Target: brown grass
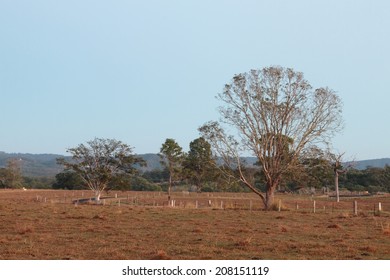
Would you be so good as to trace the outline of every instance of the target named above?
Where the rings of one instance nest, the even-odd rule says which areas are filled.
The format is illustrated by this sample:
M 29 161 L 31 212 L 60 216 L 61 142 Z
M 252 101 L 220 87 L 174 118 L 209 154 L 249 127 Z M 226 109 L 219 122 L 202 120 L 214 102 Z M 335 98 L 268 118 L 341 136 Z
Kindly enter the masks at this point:
M 341 226 L 337 224 L 334 224 L 330 225 L 326 228 L 336 229 L 340 229 L 341 227 Z
M 221 194 L 212 194 L 214 199 L 231 200 L 230 207 L 223 210 L 215 207 L 218 203 L 209 208 L 205 207 L 198 209 L 187 207 L 192 204 L 188 196 L 186 207 L 175 208 L 127 204 L 122 201 L 119 208 L 117 204 L 95 205 L 73 205 L 70 198 L 73 192 L 55 191 L 0 191 L 0 259 L 7 259 L 189 259 L 386 259 L 390 259 L 390 231 L 389 214 L 384 212 L 377 216 L 367 210 L 364 215 L 353 216 L 347 209 L 337 205 L 337 211 L 319 211 L 315 214 L 310 211 L 311 200 L 304 197 L 283 197 L 283 205 L 290 211 L 279 211 L 265 212 L 255 208 L 255 197 L 238 194 L 239 198 L 229 197 L 223 198 Z M 146 203 L 159 199 L 160 195 L 152 193 L 145 193 L 143 198 L 138 192 L 136 195 Z M 204 195 L 195 198 L 199 205 L 211 197 Z M 253 199 L 253 208 L 251 212 L 247 206 L 249 199 Z M 383 206 L 389 204 L 390 198 L 381 198 Z M 47 202 L 37 200 L 37 196 L 47 197 Z M 294 210 L 297 200 L 300 204 L 299 211 Z M 333 203 L 324 200 L 316 204 L 320 204 Z M 352 211 L 351 203 L 343 202 Z M 368 200 L 371 204 L 376 201 Z

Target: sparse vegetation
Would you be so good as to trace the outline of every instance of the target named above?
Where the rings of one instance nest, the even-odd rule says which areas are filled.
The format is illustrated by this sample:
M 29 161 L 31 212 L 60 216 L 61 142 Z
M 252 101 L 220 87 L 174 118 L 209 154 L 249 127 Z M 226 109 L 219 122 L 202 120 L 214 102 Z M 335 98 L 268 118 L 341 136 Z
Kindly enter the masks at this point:
M 356 217 L 352 213 L 351 200 L 343 200 L 332 208 L 333 201 L 326 198 L 317 197 L 318 210 L 315 214 L 311 212 L 312 196 L 284 195 L 276 195 L 276 199 L 282 199 L 285 211 L 261 211 L 262 204 L 253 193 L 241 194 L 218 193 L 204 194 L 192 194 L 172 193 L 172 199 L 176 201 L 177 208 L 157 206 L 157 203 L 167 202 L 166 194 L 153 192 L 119 192 L 117 197 L 123 199 L 119 207 L 113 193 L 102 197 L 105 205 L 71 204 L 72 200 L 94 194 L 90 191 L 41 191 L 1 190 L 0 195 L 0 258 L 7 259 L 203 259 L 390 259 L 389 212 L 384 211 L 380 216 L 373 216 L 373 205 L 381 200 L 384 210 L 390 209 L 390 197 L 371 197 L 359 199 L 360 214 Z M 248 203 L 253 199 L 253 207 L 251 212 Z M 212 207 L 206 203 L 212 199 Z M 221 210 L 220 200 L 225 202 Z M 296 202 L 301 206 L 296 211 Z M 199 208 L 195 209 L 196 200 Z

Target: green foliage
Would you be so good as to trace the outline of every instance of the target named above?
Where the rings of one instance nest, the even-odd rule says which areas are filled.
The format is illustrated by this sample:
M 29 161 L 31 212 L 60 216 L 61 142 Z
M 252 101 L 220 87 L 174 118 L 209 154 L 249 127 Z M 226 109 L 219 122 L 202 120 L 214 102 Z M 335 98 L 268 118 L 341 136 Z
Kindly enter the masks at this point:
M 169 177 L 168 196 L 168 200 L 170 200 L 170 196 L 171 190 L 175 180 L 179 180 L 181 173 L 182 163 L 184 156 L 182 149 L 177 142 L 173 139 L 168 138 L 162 145 L 160 150 L 161 164 L 167 168 L 169 172 Z
M 363 190 L 371 192 L 369 193 L 384 192 L 390 192 L 390 166 L 386 165 L 384 168 L 370 167 L 365 168 L 367 169 L 361 170 L 353 169 L 348 172 L 340 177 L 340 184 L 344 186 L 349 190 L 354 191 L 361 191 Z
M 23 177 L 24 185 L 26 188 L 33 189 L 51 189 L 55 183 L 55 179 L 52 177 L 46 177 L 43 176 L 39 177 Z
M 65 171 L 60 173 L 55 176 L 56 181 L 53 183 L 52 188 L 55 189 L 62 189 L 75 190 L 83 189 L 87 188 L 81 177 L 78 173 L 69 171 Z
M 155 184 L 150 182 L 144 178 L 136 175 L 124 174 L 118 174 L 112 178 L 107 189 L 111 190 L 134 191 L 161 191 L 161 187 Z
M 1 168 L 0 171 L 0 187 L 5 188 L 9 188 L 13 189 L 22 188 L 23 186 L 23 180 L 21 174 L 20 165 L 20 161 L 17 159 L 9 159 L 7 162 L 6 168 Z
M 314 146 L 313 146 L 303 152 L 299 160 L 298 164 L 292 168 L 286 177 L 290 190 L 296 190 L 302 188 L 318 188 L 316 189 L 327 187 L 334 184 L 334 167 L 331 160 L 329 158 L 330 156 L 320 149 Z
M 166 167 L 167 167 L 172 177 L 173 177 L 174 174 L 178 174 L 181 168 L 181 164 L 184 157 L 184 154 L 181 147 L 179 145 L 174 139 L 170 139 L 168 138 L 162 145 L 161 149 L 160 150 L 161 164 Z
M 184 171 L 187 179 L 193 184 L 197 187 L 198 192 L 204 190 L 204 185 L 205 183 L 214 181 L 217 176 L 217 171 L 216 164 L 211 151 L 211 145 L 202 137 L 200 137 L 191 142 L 189 151 L 183 163 Z
M 91 190 L 95 191 L 97 199 L 99 199 L 102 191 L 105 190 L 112 179 L 119 174 L 136 174 L 135 164 L 144 164 L 144 161 L 134 155 L 131 147 L 121 142 L 114 139 L 106 139 L 94 138 L 96 139 L 67 150 L 72 156 L 72 160 L 67 161 L 65 158 L 58 159 L 58 163 L 64 165 L 67 171 L 72 171 L 78 174 L 83 181 Z
M 162 191 L 162 188 L 158 185 L 151 183 L 145 179 L 141 177 L 137 176 L 134 176 L 131 181 L 131 190 L 136 191 Z
M 168 182 L 169 178 L 169 170 L 166 168 L 165 168 L 161 170 L 157 169 L 155 169 L 151 171 L 147 171 L 142 174 L 142 177 L 149 181 L 150 182 L 155 183 L 159 183 Z

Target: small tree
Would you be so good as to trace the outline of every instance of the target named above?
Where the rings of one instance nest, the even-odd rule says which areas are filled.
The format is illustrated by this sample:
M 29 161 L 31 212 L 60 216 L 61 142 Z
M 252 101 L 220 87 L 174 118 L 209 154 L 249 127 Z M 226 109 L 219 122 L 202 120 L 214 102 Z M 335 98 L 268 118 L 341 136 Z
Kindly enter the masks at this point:
M 168 138 L 162 145 L 159 156 L 160 156 L 162 165 L 163 165 L 168 169 L 169 173 L 168 197 L 168 201 L 172 200 L 171 199 L 171 192 L 174 180 L 177 180 L 181 171 L 181 166 L 183 159 L 184 154 L 181 148 L 177 142 L 173 139 Z
M 95 197 L 96 201 L 100 200 L 101 193 L 106 189 L 110 181 L 117 175 L 125 173 L 129 174 L 133 174 L 137 171 L 134 167 L 135 164 L 144 164 L 144 161 L 133 154 L 133 150 L 128 145 L 114 139 L 106 139 L 96 138 L 93 140 L 86 143 L 88 144 L 81 144 L 77 147 L 68 149 L 67 152 L 72 155 L 72 160 L 68 161 L 64 158 L 57 159 L 58 163 L 64 165 L 66 170 L 72 171 L 77 173 L 88 187 L 90 189 L 95 192 Z
M 351 169 L 353 166 L 353 162 L 349 163 L 345 168 L 342 164 L 342 158 L 344 154 L 340 154 L 336 155 L 335 154 L 331 154 L 331 159 L 333 163 L 334 180 L 336 195 L 336 201 L 339 202 L 340 202 L 339 186 L 339 175 L 347 173 L 349 169 Z
M 203 186 L 205 182 L 212 180 L 216 172 L 216 164 L 211 151 L 211 145 L 202 137 L 200 137 L 191 142 L 189 151 L 185 158 L 183 163 L 184 171 L 187 177 L 196 187 L 198 192 L 201 192 Z
M 20 160 L 13 158 L 12 158 L 7 161 L 7 164 L 5 168 L 1 168 L 0 171 L 0 186 L 1 184 L 3 188 L 11 188 L 13 189 L 22 188 L 23 182 L 22 184 L 23 180 L 21 173 Z

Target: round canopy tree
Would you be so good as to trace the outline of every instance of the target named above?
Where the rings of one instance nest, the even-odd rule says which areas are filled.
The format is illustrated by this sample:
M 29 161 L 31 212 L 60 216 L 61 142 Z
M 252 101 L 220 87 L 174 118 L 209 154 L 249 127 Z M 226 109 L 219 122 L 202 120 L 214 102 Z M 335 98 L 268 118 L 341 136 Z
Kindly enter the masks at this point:
M 96 201 L 100 200 L 101 193 L 105 190 L 112 179 L 121 174 L 133 174 L 136 170 L 134 166 L 136 164 L 144 164 L 144 161 L 133 154 L 132 148 L 118 140 L 112 139 L 106 139 L 96 138 L 93 140 L 86 143 L 88 144 L 81 144 L 75 148 L 71 148 L 66 151 L 72 155 L 72 160 L 67 160 L 63 158 L 57 160 L 59 164 L 64 165 L 66 170 L 76 172 L 88 187 L 95 192 L 95 197 Z
M 257 70 L 252 70 L 246 73 L 235 75 L 232 80 L 217 97 L 223 103 L 219 110 L 221 117 L 221 122 L 209 122 L 200 128 L 201 135 L 212 145 L 215 152 L 224 160 L 224 164 L 238 170 L 238 179 L 253 191 L 260 196 L 264 203 L 265 209 L 270 209 L 273 203 L 274 193 L 283 176 L 296 164 L 303 151 L 313 145 L 329 144 L 334 134 L 342 128 L 342 102 L 335 92 L 327 87 L 314 89 L 304 77 L 302 73 L 289 68 L 275 67 L 268 67 Z M 249 153 L 256 156 L 266 180 L 266 189 L 265 194 L 260 191 L 246 178 L 242 168 L 241 155 Z M 225 131 L 224 125 L 234 129 L 233 135 L 228 135 Z
M 215 167 L 216 163 L 211 151 L 211 146 L 204 138 L 200 137 L 192 141 L 189 146 L 189 151 L 184 160 L 183 165 L 186 176 L 190 181 L 190 182 L 196 186 L 197 192 L 201 192 L 204 184 L 213 180 L 216 174 L 215 170 L 216 171 Z

